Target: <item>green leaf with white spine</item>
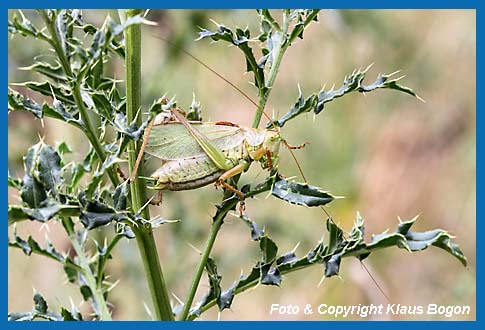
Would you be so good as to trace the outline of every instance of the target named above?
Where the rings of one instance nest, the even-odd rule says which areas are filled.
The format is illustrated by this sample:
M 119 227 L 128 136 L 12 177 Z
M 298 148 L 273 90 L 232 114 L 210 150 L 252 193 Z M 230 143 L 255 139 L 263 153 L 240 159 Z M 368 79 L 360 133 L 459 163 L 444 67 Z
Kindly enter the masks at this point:
M 292 183 L 281 177 L 279 177 L 274 184 L 271 191 L 272 195 L 276 197 L 292 204 L 301 205 L 311 207 L 320 206 L 325 205 L 333 201 L 336 197 L 325 191 L 317 187 L 292 181 Z
M 28 20 L 19 9 L 18 13 L 20 14 L 21 18 L 18 17 L 17 13 L 14 13 L 11 21 L 8 22 L 8 32 L 14 34 L 19 33 L 25 36 L 29 36 L 37 38 L 44 40 L 49 40 L 49 37 L 40 30 L 35 27 L 30 20 Z
M 320 92 L 312 94 L 306 98 L 304 98 L 300 89 L 298 99 L 288 113 L 273 123 L 270 123 L 266 126 L 270 127 L 274 124 L 280 127 L 282 127 L 289 121 L 304 113 L 312 111 L 316 114 L 318 114 L 323 110 L 325 104 L 354 91 L 361 93 L 371 92 L 377 89 L 391 89 L 406 93 L 419 99 L 421 98 L 411 89 L 397 83 L 402 77 L 391 79 L 390 78 L 398 72 L 396 72 L 389 74 L 379 75 L 375 81 L 369 85 L 364 85 L 363 82 L 367 72 L 371 66 L 369 66 L 365 69 L 354 70 L 354 72 L 344 79 L 343 85 L 337 89 L 332 88 L 326 91 L 322 89 Z
M 402 248 L 412 252 L 421 251 L 432 245 L 443 249 L 457 258 L 466 267 L 466 258 L 458 246 L 452 241 L 452 237 L 445 230 L 436 230 L 425 232 L 414 232 L 409 230 L 415 222 L 417 217 L 409 221 L 401 222 L 395 232 L 373 235 L 370 243 L 364 242 L 364 221 L 358 212 L 355 223 L 349 235 L 344 235 L 344 231 L 331 220 L 327 220 L 326 227 L 329 239 L 328 243 L 320 242 L 304 256 L 298 258 L 294 251 L 287 252 L 276 258 L 276 265 L 262 262 L 264 258 L 268 260 L 273 259 L 264 257 L 270 252 L 262 249 L 263 259 L 254 265 L 248 276 L 241 275 L 239 279 L 232 283 L 228 289 L 221 292 L 225 300 L 231 302 L 235 295 L 253 287 L 259 283 L 266 284 L 279 285 L 283 275 L 314 265 L 324 264 L 324 273 L 325 277 L 331 277 L 339 274 L 342 259 L 348 257 L 355 257 L 362 260 L 368 257 L 371 253 L 385 248 L 394 247 Z M 211 306 L 217 304 L 217 300 L 213 299 L 198 305 L 198 311 L 202 312 Z M 197 315 L 192 313 L 188 319 L 194 319 Z M 259 247 L 263 248 L 270 245 L 264 244 Z M 229 303 L 225 308 L 231 308 Z
M 42 105 L 37 103 L 33 100 L 9 88 L 8 93 L 8 107 L 9 111 L 16 111 L 20 110 L 29 112 L 38 118 L 41 119 L 45 117 L 49 117 L 66 122 L 80 129 L 84 130 L 85 128 L 84 124 L 81 119 L 77 118 L 77 113 L 72 114 L 69 110 L 73 108 L 66 109 L 66 105 L 58 100 L 54 101 L 52 106 L 49 106 L 45 101 Z
M 37 208 L 32 208 L 26 207 L 19 205 L 9 205 L 8 210 L 8 222 L 9 226 L 17 222 L 25 220 L 35 220 L 41 222 L 45 222 L 50 220 L 56 217 L 73 216 L 78 216 L 80 213 L 80 207 L 76 205 L 62 204 L 57 203 L 53 200 L 49 200 L 45 206 L 40 206 Z
M 25 87 L 31 90 L 39 93 L 45 96 L 52 97 L 68 105 L 74 106 L 75 102 L 73 97 L 70 91 L 69 87 L 56 84 L 47 81 L 43 82 L 38 82 L 28 81 L 30 82 L 16 83 L 12 83 L 11 86 L 18 86 Z
M 37 242 L 30 236 L 25 240 L 18 236 L 15 229 L 13 235 L 14 235 L 13 240 L 9 240 L 9 247 L 13 247 L 21 249 L 26 255 L 30 256 L 32 253 L 48 257 L 49 258 L 62 263 L 64 262 L 64 256 L 56 250 L 50 241 L 46 239 L 45 248 L 41 248 L 39 243 Z
M 65 75 L 61 65 L 59 64 L 54 65 L 44 62 L 37 62 L 32 65 L 25 67 L 18 68 L 19 70 L 30 71 L 34 71 L 39 73 L 43 75 L 48 78 L 65 83 L 67 82 L 67 78 Z

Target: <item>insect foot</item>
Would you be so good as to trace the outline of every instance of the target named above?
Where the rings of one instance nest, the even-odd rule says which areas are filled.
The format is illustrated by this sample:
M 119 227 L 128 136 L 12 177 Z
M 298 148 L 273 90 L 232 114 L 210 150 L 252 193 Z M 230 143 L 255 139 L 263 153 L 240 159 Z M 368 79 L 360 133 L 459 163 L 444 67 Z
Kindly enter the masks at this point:
M 157 195 L 155 199 L 152 198 L 149 203 L 152 205 L 159 206 L 162 204 L 163 200 L 163 194 L 161 190 L 158 190 Z
M 127 180 L 129 181 L 129 179 L 124 173 L 118 165 L 116 169 L 118 175 L 123 181 L 127 181 Z M 129 183 L 131 182 L 127 182 Z
M 240 216 L 243 216 L 246 210 L 246 205 L 244 200 L 242 200 L 241 202 L 240 200 L 239 208 Z

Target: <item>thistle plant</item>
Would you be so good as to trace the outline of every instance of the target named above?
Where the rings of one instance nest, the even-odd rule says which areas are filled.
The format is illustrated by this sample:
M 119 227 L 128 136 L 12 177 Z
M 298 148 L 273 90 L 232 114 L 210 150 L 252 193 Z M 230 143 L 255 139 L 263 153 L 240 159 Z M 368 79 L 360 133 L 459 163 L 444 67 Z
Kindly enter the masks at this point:
M 153 25 L 140 10 L 120 10 L 118 20 L 108 17 L 100 27 L 85 21 L 80 10 L 40 10 L 36 13 L 42 20 L 42 26 L 35 26 L 20 10 L 14 13 L 8 27 L 10 36 L 48 45 L 54 56 L 44 60 L 36 57 L 28 70 L 38 73 L 41 78 L 37 81 L 11 82 L 8 91 L 8 111 L 25 111 L 40 119 L 56 120 L 81 132 L 90 146 L 81 161 L 66 161 L 73 148 L 63 141 L 53 147 L 42 140 L 26 150 L 23 159 L 24 173 L 22 177 L 9 177 L 8 185 L 19 192 L 19 204 L 8 204 L 9 225 L 14 226 L 13 236 L 9 238 L 9 247 L 20 249 L 28 256 L 37 254 L 56 261 L 63 268 L 70 283 L 78 286 L 84 300 L 90 302 L 92 309 L 91 315 L 83 315 L 74 307 L 51 311 L 41 293 L 34 293 L 34 310 L 26 312 L 9 312 L 9 320 L 31 320 L 39 318 L 50 320 L 111 320 L 110 291 L 116 290 L 115 281 L 108 275 L 106 267 L 120 241 L 135 239 L 143 264 L 152 303 L 153 317 L 158 320 L 193 320 L 215 305 L 221 311 L 229 308 L 238 294 L 259 285 L 282 285 L 283 275 L 320 266 L 324 277 L 339 275 L 342 258 L 354 257 L 362 261 L 375 251 L 395 247 L 412 252 L 424 250 L 431 246 L 441 248 L 466 265 L 466 258 L 447 231 L 439 229 L 417 232 L 410 230 L 417 218 L 401 222 L 395 230 L 374 235 L 368 243 L 364 239 L 364 221 L 358 212 L 353 227 L 347 234 L 323 208 L 338 198 L 314 184 L 289 179 L 275 167 L 260 183 L 238 186 L 238 176 L 229 183 L 250 198 L 265 193 L 297 207 L 301 206 L 322 208 L 326 231 L 312 249 L 305 254 L 281 250 L 261 223 L 263 219 L 250 219 L 249 212 L 241 212 L 238 219 L 248 226 L 248 238 L 258 246 L 260 253 L 255 264 L 228 287 L 222 287 L 218 267 L 225 267 L 210 255 L 227 215 L 236 208 L 241 199 L 230 190 L 224 190 L 221 202 L 217 205 L 205 245 L 191 279 L 179 278 L 191 284 L 184 300 L 178 303 L 171 301 L 153 234 L 154 230 L 165 230 L 162 225 L 172 221 L 150 216 L 149 209 L 150 195 L 147 191 L 147 174 L 142 161 L 137 175 L 132 181 L 122 174 L 126 162 L 129 174 L 133 171 L 146 129 L 155 116 L 176 106 L 176 101 L 160 97 L 147 109 L 142 108 L 143 81 L 141 75 L 143 25 Z M 261 29 L 255 33 L 249 29 L 233 28 L 217 23 L 214 30 L 201 29 L 198 39 L 230 44 L 240 50 L 254 84 L 255 106 L 256 110 L 252 127 L 258 128 L 287 50 L 305 36 L 304 31 L 318 19 L 319 10 L 285 10 L 281 11 L 257 10 Z M 306 96 L 301 92 L 286 114 L 265 124 L 267 128 L 283 127 L 287 122 L 299 119 L 301 114 L 309 112 L 319 115 L 335 100 L 352 92 L 369 93 L 378 89 L 394 90 L 419 98 L 413 90 L 400 84 L 400 78 L 393 74 L 381 74 L 371 83 L 364 83 L 369 68 L 352 71 L 338 88 L 323 89 Z M 59 222 L 71 244 L 71 251 L 62 251 L 47 239 L 44 246 L 30 237 L 21 237 L 15 230 L 16 223 L 28 220 L 44 223 Z M 107 65 L 114 60 L 123 60 L 126 68 L 124 79 L 110 75 Z M 204 272 L 208 275 L 209 289 L 199 302 L 194 301 Z M 199 105 L 194 102 L 187 116 L 194 121 L 201 117 Z M 106 235 L 106 229 L 115 231 L 113 235 Z M 256 58 L 256 49 L 263 57 Z

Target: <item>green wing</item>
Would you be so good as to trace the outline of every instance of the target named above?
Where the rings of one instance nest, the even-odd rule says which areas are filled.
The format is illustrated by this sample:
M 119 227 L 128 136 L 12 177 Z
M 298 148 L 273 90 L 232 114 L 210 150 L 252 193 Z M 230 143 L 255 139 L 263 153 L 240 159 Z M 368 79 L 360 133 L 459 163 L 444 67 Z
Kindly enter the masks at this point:
M 174 160 L 200 156 L 206 154 L 199 144 L 183 125 L 178 122 L 171 122 L 166 124 L 153 127 L 149 137 L 145 151 L 151 155 L 164 160 Z M 244 132 L 240 127 L 217 124 L 199 123 L 190 123 L 211 142 L 222 150 L 227 150 L 235 147 L 242 143 L 244 139 Z

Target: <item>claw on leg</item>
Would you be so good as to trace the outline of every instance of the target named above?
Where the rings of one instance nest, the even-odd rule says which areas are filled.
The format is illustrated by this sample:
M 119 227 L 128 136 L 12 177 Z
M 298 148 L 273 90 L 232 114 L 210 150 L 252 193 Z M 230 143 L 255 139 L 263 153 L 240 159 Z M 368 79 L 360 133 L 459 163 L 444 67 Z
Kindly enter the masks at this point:
M 119 176 L 123 181 L 127 181 L 128 179 L 124 173 L 118 165 L 116 168 L 117 173 Z
M 239 209 L 240 215 L 243 216 L 246 209 L 246 205 L 244 200 L 242 200 L 241 202 L 240 200 Z
M 162 204 L 163 200 L 163 195 L 162 190 L 158 190 L 157 193 L 156 198 L 151 200 L 150 203 L 151 205 L 160 206 Z

